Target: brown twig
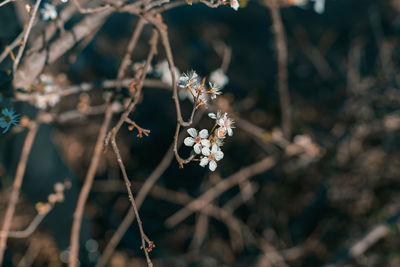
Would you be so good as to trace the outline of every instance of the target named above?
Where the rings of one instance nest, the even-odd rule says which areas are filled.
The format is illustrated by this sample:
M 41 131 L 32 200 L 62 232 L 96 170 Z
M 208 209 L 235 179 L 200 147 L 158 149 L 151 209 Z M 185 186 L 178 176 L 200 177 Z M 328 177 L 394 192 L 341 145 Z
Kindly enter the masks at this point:
M 170 165 L 174 157 L 174 142 L 165 154 L 160 162 L 141 187 L 137 195 L 136 200 L 136 204 L 139 210 L 142 205 L 145 199 L 157 181 L 165 171 Z M 104 250 L 102 255 L 96 265 L 96 267 L 102 267 L 106 265 L 113 253 L 116 247 L 132 223 L 135 217 L 134 210 L 131 208 L 114 234 L 108 243 Z M 182 144 L 184 133 L 181 134 L 178 139 L 178 147 Z M 201 118 L 202 112 L 194 119 L 194 124 L 197 124 Z
M 154 170 L 147 179 L 139 191 L 136 198 L 136 205 L 139 210 L 144 201 L 150 190 L 156 182 L 170 165 L 173 158 L 173 151 L 171 146 L 166 153 L 163 158 Z M 131 208 L 120 225 L 117 230 L 109 241 L 101 256 L 96 264 L 96 267 L 102 267 L 106 265 L 113 253 L 116 247 L 127 230 L 132 223 L 135 218 L 135 211 Z
M 12 220 L 15 210 L 16 205 L 18 201 L 20 190 L 25 172 L 29 155 L 38 129 L 38 122 L 31 122 L 29 126 L 29 130 L 26 137 L 22 150 L 20 159 L 18 164 L 10 198 L 4 218 L 2 229 L 2 233 L 6 233 L 0 236 L 0 267 L 3 262 L 4 253 L 8 236 L 8 233 L 11 226 Z
M 67 51 L 86 36 L 91 34 L 93 30 L 97 29 L 100 25 L 104 23 L 108 16 L 110 16 L 112 12 L 110 9 L 105 11 L 93 14 L 87 16 L 70 30 L 65 32 L 65 34 L 56 39 L 48 48 L 44 48 L 36 53 L 33 53 L 25 57 L 20 67 L 15 73 L 13 83 L 15 88 L 28 88 L 42 71 L 46 64 L 52 63 L 60 57 Z
M 286 35 L 279 8 L 277 1 L 273 0 L 264 0 L 265 5 L 270 9 L 272 19 L 272 23 L 275 40 L 275 45 L 277 54 L 278 72 L 278 78 L 277 85 L 279 93 L 281 110 L 282 122 L 282 127 L 285 137 L 290 140 L 291 133 L 292 129 L 291 108 L 290 97 L 288 86 L 288 74 L 287 63 L 288 53 L 287 48 Z
M 108 104 L 106 111 L 104 120 L 101 126 L 94 150 L 90 165 L 87 173 L 85 179 L 84 183 L 80 192 L 76 208 L 74 214 L 72 227 L 71 234 L 70 243 L 69 266 L 73 267 L 77 266 L 79 250 L 79 238 L 82 219 L 83 214 L 86 202 L 90 192 L 100 160 L 102 154 L 103 146 L 103 142 L 105 137 L 112 118 L 113 113 L 112 109 Z
M 272 156 L 268 156 L 263 159 L 253 164 L 243 168 L 234 174 L 222 180 L 195 200 L 189 203 L 182 209 L 177 212 L 171 216 L 166 220 L 166 226 L 173 227 L 196 211 L 200 210 L 225 191 L 255 175 L 262 173 L 273 167 L 276 163 L 276 158 Z
M 1 7 L 11 2 L 17 1 L 15 0 L 6 0 L 0 3 L 0 7 Z
M 137 24 L 130 40 L 126 49 L 126 52 L 121 62 L 121 64 L 118 70 L 117 77 L 117 90 L 120 90 L 122 84 L 121 82 L 124 76 L 125 72 L 131 61 L 130 59 L 132 53 L 136 46 L 138 40 L 142 32 L 146 22 L 143 18 L 140 18 Z
M 294 36 L 301 49 L 303 50 L 303 54 L 307 57 L 314 66 L 323 79 L 327 79 L 332 76 L 333 72 L 329 64 L 321 52 L 317 47 L 312 44 L 308 37 L 306 30 L 301 27 L 299 27 L 294 30 Z
M 17 68 L 22 56 L 24 50 L 30 33 L 36 16 L 38 10 L 41 2 L 41 0 L 37 0 L 32 11 L 30 19 L 26 30 L 24 36 L 22 40 L 22 43 L 20 47 L 16 57 L 14 61 L 13 67 L 13 71 L 16 72 Z
M 141 235 L 142 245 L 143 250 L 144 250 L 148 266 L 153 266 L 148 253 L 154 245 L 145 234 L 143 229 L 142 222 L 139 216 L 138 210 L 132 191 L 131 187 L 131 183 L 129 179 L 116 142 L 116 135 L 124 122 L 126 121 L 130 113 L 132 112 L 139 100 L 141 92 L 147 71 L 154 56 L 157 52 L 158 36 L 158 32 L 153 29 L 153 34 L 150 40 L 150 50 L 142 73 L 139 82 L 135 84 L 134 100 L 130 102 L 130 103 L 126 111 L 122 114 L 120 119 L 111 131 L 110 131 L 105 139 L 105 148 L 107 147 L 109 142 L 111 141 L 111 144 L 121 170 L 126 186 L 131 204 L 138 222 L 139 230 Z
M 128 117 L 125 121 L 130 124 L 128 128 L 131 131 L 135 129 L 135 127 L 138 131 L 137 137 L 140 138 L 144 137 L 143 136 L 143 133 L 146 137 L 147 136 L 150 134 L 150 130 L 149 129 L 145 129 L 141 127 L 136 123 L 130 119 Z
M 12 50 L 20 44 L 24 36 L 24 31 L 18 35 L 10 45 L 6 46 L 2 53 L 0 55 L 0 62 L 2 62 L 11 52 L 12 54 Z
M 94 8 L 83 8 L 79 2 L 78 0 L 72 0 L 73 4 L 75 5 L 79 12 L 83 14 L 87 14 L 101 12 L 111 7 L 109 4 L 103 5 L 105 6 L 101 6 Z
M 32 265 L 35 259 L 39 253 L 42 248 L 42 244 L 40 242 L 36 242 L 36 240 L 34 237 L 30 242 L 27 250 L 25 254 L 18 264 L 17 267 L 28 267 Z

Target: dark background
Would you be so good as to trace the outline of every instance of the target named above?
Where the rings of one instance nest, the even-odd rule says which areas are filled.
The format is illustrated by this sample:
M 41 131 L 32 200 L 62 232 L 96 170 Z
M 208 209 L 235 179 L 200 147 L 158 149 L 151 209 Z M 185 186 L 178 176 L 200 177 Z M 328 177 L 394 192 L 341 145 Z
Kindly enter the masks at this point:
M 321 15 L 314 13 L 311 3 L 303 8 L 293 7 L 283 8 L 281 12 L 287 34 L 289 83 L 293 112 L 293 135 L 308 135 L 321 148 L 322 154 L 303 164 L 300 156 L 288 157 L 281 147 L 271 144 L 280 159 L 274 169 L 250 179 L 259 188 L 251 199 L 235 210 L 234 215 L 249 226 L 255 235 L 261 236 L 279 251 L 302 247 L 302 253 L 285 261 L 290 266 L 322 266 L 328 263 L 348 263 L 352 266 L 400 266 L 399 237 L 397 219 L 400 206 L 399 132 L 400 126 L 398 75 L 400 15 L 400 2 L 396 0 L 387 1 L 327 0 L 325 13 Z M 179 7 L 162 14 L 167 25 L 176 64 L 181 71 L 193 69 L 204 77 L 221 65 L 221 59 L 213 47 L 213 42 L 222 41 L 232 48 L 232 60 L 227 73 L 231 82 L 223 90 L 223 96 L 237 115 L 268 131 L 280 125 L 279 95 L 276 86 L 277 68 L 270 13 L 262 3 L 251 1 L 237 12 L 228 7 L 212 9 L 200 4 Z M 45 243 L 33 266 L 57 266 L 61 264 L 59 254 L 68 248 L 72 215 L 80 188 L 91 158 L 91 154 L 103 116 L 94 116 L 79 121 L 41 126 L 32 150 L 22 190 L 23 199 L 18 206 L 16 217 L 22 229 L 34 215 L 34 203 L 45 201 L 55 182 L 71 179 L 73 186 L 66 194 L 65 202 L 58 205 L 46 218 L 35 235 Z M 149 196 L 140 211 L 146 233 L 157 245 L 150 254 L 156 266 L 258 266 L 262 250 L 249 243 L 241 250 L 235 250 L 230 243 L 231 236 L 226 225 L 214 219 L 210 219 L 204 242 L 194 250 L 190 245 L 198 215 L 190 217 L 173 229 L 165 228 L 164 221 L 182 206 Z M 169 90 L 145 87 L 143 99 L 131 117 L 143 127 L 151 130 L 150 136 L 139 139 L 124 126 L 119 133 L 118 141 L 129 177 L 134 181 L 143 181 L 157 165 L 172 142 L 176 121 L 175 108 Z M 137 19 L 127 14 L 117 14 L 110 18 L 91 42 L 83 49 L 75 48 L 46 71 L 54 75 L 66 73 L 69 84 L 115 78 L 125 48 Z M 90 194 L 81 233 L 81 261 L 83 266 L 92 266 L 130 207 L 124 188 L 112 193 L 98 187 Z M 237 128 L 224 147 L 225 158 L 218 163 L 217 174 L 221 179 L 269 154 L 242 129 Z M 175 160 L 158 181 L 158 185 L 196 197 L 213 184 L 213 176 L 195 163 L 187 165 L 182 171 Z M 11 185 L 24 138 L 24 132 L 15 132 L 0 136 L 1 184 L 0 211 L 5 211 L 7 200 L 6 189 Z M 145 266 L 136 221 L 121 240 L 110 266 Z M 372 246 L 358 259 L 348 259 L 347 249 L 376 225 L 388 221 L 391 231 L 387 236 Z M 21 30 L 12 5 L 0 8 L 0 48 L 9 44 Z M 95 180 L 122 180 L 115 157 L 110 151 L 103 158 Z M 28 246 L 28 240 L 9 240 L 5 266 L 15 265 Z M 147 41 L 151 34 L 151 27 L 146 27 L 133 56 L 133 62 L 145 59 L 148 50 Z M 354 84 L 349 81 L 350 58 L 354 56 L 354 47 L 361 48 L 361 55 L 355 67 L 360 79 Z M 24 103 L 10 102 L 9 98 L 4 104 L 14 108 L 20 114 L 34 118 L 36 109 Z M 70 96 L 53 109 L 57 111 L 68 110 L 76 104 L 78 96 Z M 239 187 L 222 194 L 214 204 L 221 206 L 239 193 Z M 98 252 L 90 252 L 84 247 L 88 239 L 97 240 Z M 101 103 L 102 89 L 90 92 L 92 103 Z M 205 115 L 197 128 L 210 128 L 211 121 Z M 316 50 L 324 62 L 325 69 L 312 60 Z M 190 102 L 183 102 L 184 116 L 190 113 Z M 154 63 L 164 59 L 162 47 Z M 388 127 L 388 119 L 398 120 L 394 127 Z M 5 72 L 9 66 L 9 61 L 0 65 Z M 185 155 L 189 150 L 182 148 L 181 153 Z M 76 60 L 70 56 L 78 52 Z

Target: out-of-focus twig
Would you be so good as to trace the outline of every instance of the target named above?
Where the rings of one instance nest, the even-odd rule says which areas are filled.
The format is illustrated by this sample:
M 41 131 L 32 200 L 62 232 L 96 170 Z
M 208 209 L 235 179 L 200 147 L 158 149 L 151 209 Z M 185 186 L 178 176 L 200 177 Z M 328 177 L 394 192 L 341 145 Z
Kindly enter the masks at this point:
M 330 66 L 327 61 L 317 47 L 312 44 L 309 39 L 307 33 L 305 29 L 301 27 L 297 27 L 294 32 L 294 36 L 301 49 L 303 50 L 303 54 L 311 61 L 323 79 L 327 79 L 332 76 L 333 72 Z
M 29 155 L 37 132 L 39 126 L 36 121 L 32 121 L 29 126 L 29 130 L 26 137 L 22 150 L 20 159 L 18 164 L 14 181 L 10 198 L 4 218 L 2 229 L 2 233 L 6 233 L 0 236 L 0 267 L 3 262 L 4 253 L 8 236 L 8 233 L 11 226 L 12 220 L 18 200 L 27 164 Z
M 24 32 L 21 32 L 14 40 L 10 45 L 6 46 L 2 53 L 0 55 L 0 62 L 2 62 L 11 52 L 12 54 L 12 50 L 20 44 L 23 38 L 24 34 Z
M 15 0 L 4 0 L 4 1 L 0 3 L 0 7 L 1 7 L 11 2 L 17 1 Z
M 288 74 L 287 63 L 288 53 L 287 46 L 286 35 L 280 12 L 278 1 L 274 0 L 264 0 L 264 4 L 270 9 L 272 21 L 272 25 L 275 39 L 275 46 L 277 54 L 278 71 L 277 84 L 278 89 L 279 93 L 281 110 L 282 122 L 282 127 L 285 137 L 290 140 L 292 128 L 292 124 L 291 105 L 290 96 L 288 86 Z
M 35 239 L 34 237 L 30 242 L 27 250 L 25 254 L 19 262 L 17 266 L 18 267 L 28 267 L 32 265 L 35 259 L 39 253 L 42 248 L 42 244 Z
M 94 8 L 83 8 L 79 2 L 79 0 L 72 0 L 73 4 L 75 5 L 79 12 L 83 14 L 87 14 L 101 12 L 111 7 L 109 4 L 103 5 L 105 6 L 101 6 Z
M 91 34 L 96 29 L 111 15 L 112 11 L 110 10 L 105 10 L 105 11 L 89 15 L 73 27 L 70 31 L 66 31 L 64 35 L 61 36 L 46 48 L 26 56 L 22 62 L 20 67 L 16 70 L 13 83 L 15 88 L 28 88 L 42 71 L 46 64 L 52 63 L 56 60 L 72 47 L 86 36 Z
M 41 2 L 41 0 L 37 0 L 33 8 L 26 31 L 25 30 L 24 36 L 22 40 L 22 43 L 19 49 L 16 57 L 14 61 L 13 67 L 13 71 L 15 72 L 21 59 L 23 53 L 28 39 L 30 33 L 38 10 Z
M 225 191 L 255 175 L 262 173 L 273 167 L 276 163 L 277 159 L 273 156 L 268 156 L 253 164 L 243 168 L 237 172 L 230 176 L 222 180 L 213 187 L 208 190 L 195 200 L 189 203 L 182 209 L 177 212 L 168 218 L 165 223 L 169 227 L 173 227 L 196 211 L 200 210 Z

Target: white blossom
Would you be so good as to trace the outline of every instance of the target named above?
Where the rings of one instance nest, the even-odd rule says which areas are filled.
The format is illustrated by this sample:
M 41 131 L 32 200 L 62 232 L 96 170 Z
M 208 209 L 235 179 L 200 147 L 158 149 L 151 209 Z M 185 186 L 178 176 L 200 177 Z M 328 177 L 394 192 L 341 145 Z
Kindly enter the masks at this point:
M 220 110 L 219 112 L 218 110 L 217 114 L 213 113 L 208 113 L 208 116 L 212 119 L 216 120 L 216 121 L 220 120 L 220 117 L 221 119 L 223 115 Z
M 187 146 L 193 146 L 195 154 L 200 154 L 202 150 L 202 148 L 211 146 L 210 145 L 210 141 L 207 139 L 209 135 L 207 129 L 202 130 L 198 133 L 196 129 L 192 128 L 190 128 L 186 131 L 189 133 L 190 137 L 186 137 L 184 140 L 184 144 Z
M 39 77 L 43 91 L 43 92 L 35 94 L 34 102 L 35 106 L 39 108 L 40 109 L 46 109 L 48 106 L 52 107 L 54 106 L 59 102 L 60 98 L 60 90 L 58 86 L 54 84 L 53 79 L 52 77 L 44 74 L 43 74 Z
M 230 4 L 231 8 L 232 8 L 236 11 L 237 11 L 240 5 L 239 6 L 239 1 L 237 0 L 231 0 Z
M 191 71 L 187 73 L 183 73 L 180 78 L 179 81 L 178 85 L 181 87 L 190 87 L 198 83 L 199 83 L 199 77 L 195 71 Z
M 215 84 L 211 82 L 209 82 L 209 87 L 210 85 L 209 91 L 211 95 L 211 99 L 215 99 L 217 96 L 218 95 L 222 94 L 222 92 L 221 92 L 219 87 Z
M 314 10 L 315 12 L 320 14 L 324 13 L 325 9 L 325 0 L 314 0 L 315 4 L 314 5 Z
M 161 78 L 161 81 L 169 85 L 172 85 L 173 81 L 170 69 L 167 60 L 163 60 L 156 65 L 154 69 L 155 74 Z M 176 66 L 174 70 L 175 79 L 176 81 L 179 79 L 180 73 L 179 69 Z
M 135 73 L 140 72 L 142 73 L 144 68 L 146 64 L 146 62 L 144 59 L 143 61 L 135 62 L 132 67 L 132 68 Z M 153 70 L 152 66 L 151 65 L 150 63 L 146 74 L 146 75 L 152 72 Z
M 209 169 L 214 172 L 217 166 L 217 161 L 221 160 L 224 156 L 224 154 L 216 144 L 214 144 L 211 149 L 211 151 L 209 147 L 204 147 L 201 152 L 205 156 L 203 157 L 202 157 L 200 162 L 200 166 L 205 167 L 208 163 L 209 165 Z
M 210 74 L 210 76 L 209 80 L 213 83 L 222 88 L 229 82 L 229 78 L 226 76 L 222 70 L 223 69 L 218 68 Z
M 48 3 L 45 3 L 43 7 L 40 9 L 40 13 L 44 21 L 53 20 L 57 18 L 58 14 L 56 8 L 52 5 Z
M 227 116 L 227 114 L 226 112 L 223 116 L 218 119 L 217 118 L 217 123 L 220 127 L 216 130 L 216 135 L 220 138 L 226 137 L 225 136 L 227 132 L 229 136 L 232 136 L 233 134 L 233 129 L 232 131 L 234 121 Z

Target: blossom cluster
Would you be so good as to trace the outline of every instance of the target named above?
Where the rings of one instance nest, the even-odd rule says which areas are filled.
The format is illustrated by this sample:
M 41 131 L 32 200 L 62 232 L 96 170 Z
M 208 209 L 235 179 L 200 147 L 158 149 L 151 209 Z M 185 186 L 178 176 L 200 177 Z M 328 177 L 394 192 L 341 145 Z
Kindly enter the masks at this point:
M 217 161 L 220 161 L 224 157 L 224 153 L 221 150 L 226 136 L 232 136 L 233 132 L 232 128 L 234 128 L 232 119 L 228 117 L 227 113 L 222 114 L 221 112 L 216 113 L 218 114 L 210 113 L 209 112 L 208 116 L 216 121 L 210 135 L 207 129 L 203 129 L 199 132 L 194 128 L 189 128 L 187 131 L 190 136 L 185 138 L 184 143 L 186 146 L 193 147 L 193 150 L 196 155 L 200 155 L 200 166 L 205 167 L 208 163 L 210 171 L 215 171 L 217 165 Z
M 40 75 L 40 85 L 38 89 L 39 89 L 40 93 L 34 95 L 34 103 L 37 108 L 41 109 L 45 109 L 48 107 L 53 107 L 59 102 L 60 98 L 61 91 L 59 87 L 55 84 L 52 77 L 44 74 Z
M 214 125 L 210 131 L 203 129 L 199 131 L 194 128 L 189 128 L 187 131 L 189 136 L 184 139 L 184 143 L 186 146 L 193 147 L 193 152 L 196 156 L 192 159 L 200 161 L 200 166 L 204 167 L 208 164 L 210 171 L 215 171 L 217 164 L 224 156 L 224 154 L 221 149 L 225 138 L 233 135 L 233 120 L 229 118 L 227 112 L 223 113 L 219 111 L 216 113 L 209 113 L 208 116 L 215 121 Z M 182 74 L 179 80 L 178 86 L 189 92 L 191 96 L 196 108 L 201 105 L 207 105 L 210 99 L 212 100 L 221 94 L 220 88 L 214 83 L 210 81 L 208 87 L 205 86 L 205 79 L 201 79 L 195 71 L 190 71 L 190 72 Z M 199 159 L 195 157 L 199 155 Z
M 18 124 L 19 119 L 19 115 L 15 114 L 14 110 L 5 108 L 3 108 L 1 113 L 0 120 L 0 128 L 1 128 L 5 129 L 2 132 L 3 134 L 7 132 L 12 125 L 17 126 Z
M 177 85 L 181 88 L 187 91 L 191 97 L 190 99 L 196 104 L 196 108 L 202 105 L 207 105 L 210 99 L 214 99 L 221 94 L 221 88 L 214 83 L 210 81 L 207 88 L 205 84 L 205 79 L 201 79 L 201 77 L 194 71 L 190 71 L 190 72 L 182 74 Z

